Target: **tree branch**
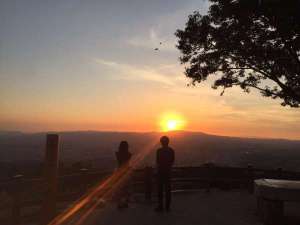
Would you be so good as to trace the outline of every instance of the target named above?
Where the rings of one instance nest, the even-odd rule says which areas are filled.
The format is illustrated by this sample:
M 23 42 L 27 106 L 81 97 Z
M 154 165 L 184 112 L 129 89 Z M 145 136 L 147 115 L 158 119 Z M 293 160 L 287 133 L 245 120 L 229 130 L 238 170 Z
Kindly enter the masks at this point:
M 254 88 L 263 92 L 267 92 L 267 90 L 263 88 L 250 84 L 246 84 L 246 86 Z M 269 93 L 274 96 L 279 97 L 281 97 L 279 95 L 269 90 L 268 91 Z M 235 85 L 239 86 L 244 83 L 239 82 L 241 83 L 236 83 Z

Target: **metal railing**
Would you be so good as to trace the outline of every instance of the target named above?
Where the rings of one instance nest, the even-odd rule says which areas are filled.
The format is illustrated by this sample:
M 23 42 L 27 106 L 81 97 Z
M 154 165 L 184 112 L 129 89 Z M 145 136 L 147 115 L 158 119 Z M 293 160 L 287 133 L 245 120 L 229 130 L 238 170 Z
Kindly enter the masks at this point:
M 261 178 L 285 179 L 294 180 L 300 180 L 300 172 L 286 171 L 280 168 L 279 169 L 269 170 L 254 168 L 250 166 L 244 168 L 236 167 L 222 167 L 210 164 L 197 167 L 174 167 L 172 173 L 172 185 L 174 190 L 203 189 L 209 192 L 213 188 L 220 188 L 224 190 L 239 188 L 248 189 L 251 194 L 253 190 L 253 180 Z M 27 179 L 19 175 L 14 177 L 9 181 L 0 183 L 0 190 L 7 192 L 11 197 L 13 203 L 11 210 L 11 224 L 18 224 L 20 221 L 22 208 L 35 205 L 41 206 L 46 192 L 46 183 L 44 178 Z M 111 175 L 111 172 L 90 172 L 87 170 L 82 170 L 81 172 L 74 174 L 62 176 L 58 176 L 58 183 L 57 202 L 69 202 L 77 199 L 95 185 Z M 135 169 L 131 178 L 131 191 L 145 194 L 145 200 L 150 201 L 156 188 L 156 176 L 155 169 L 151 167 L 146 167 L 141 169 Z

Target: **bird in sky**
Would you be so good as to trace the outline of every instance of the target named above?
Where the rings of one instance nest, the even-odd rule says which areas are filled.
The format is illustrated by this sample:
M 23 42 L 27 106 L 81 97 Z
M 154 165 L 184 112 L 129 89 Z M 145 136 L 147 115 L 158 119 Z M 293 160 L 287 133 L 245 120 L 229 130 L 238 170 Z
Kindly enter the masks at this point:
M 157 47 L 153 49 L 156 51 L 158 51 L 161 50 Z M 159 45 L 162 45 L 162 42 L 159 42 Z

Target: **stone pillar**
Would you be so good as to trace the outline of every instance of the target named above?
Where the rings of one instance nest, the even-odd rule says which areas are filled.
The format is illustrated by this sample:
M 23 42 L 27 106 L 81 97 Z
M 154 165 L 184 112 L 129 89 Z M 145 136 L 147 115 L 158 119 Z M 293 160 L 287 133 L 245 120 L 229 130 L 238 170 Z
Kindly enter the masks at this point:
M 42 225 L 47 224 L 54 218 L 56 211 L 57 190 L 58 184 L 58 168 L 59 146 L 59 136 L 56 134 L 47 134 L 46 146 L 46 150 L 44 166 L 44 176 L 45 188 L 44 199 L 42 207 Z
M 21 221 L 21 214 L 22 196 L 22 189 L 23 185 L 22 183 L 23 175 L 18 174 L 13 177 L 13 187 L 11 191 L 12 191 L 12 198 L 13 202 L 12 203 L 11 220 L 11 224 L 14 225 L 19 225 Z

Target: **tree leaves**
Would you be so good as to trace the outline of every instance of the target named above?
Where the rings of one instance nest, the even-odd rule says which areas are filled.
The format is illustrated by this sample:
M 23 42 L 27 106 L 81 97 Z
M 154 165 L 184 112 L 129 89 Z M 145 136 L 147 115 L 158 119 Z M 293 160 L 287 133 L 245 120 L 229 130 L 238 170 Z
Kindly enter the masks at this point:
M 185 72 L 186 76 L 192 79 L 193 84 L 202 82 L 206 80 L 208 76 L 212 76 L 219 72 L 223 73 L 221 78 L 216 79 L 213 88 L 223 87 L 223 92 L 227 88 L 238 86 L 245 91 L 249 92 L 251 88 L 257 88 L 265 97 L 278 98 L 282 99 L 282 105 L 288 105 L 292 107 L 299 107 L 300 101 L 300 19 L 298 12 L 300 4 L 295 0 L 286 1 L 278 0 L 269 4 L 260 4 L 256 1 L 228 0 L 210 0 L 212 4 L 207 15 L 202 15 L 196 11 L 189 16 L 184 30 L 177 30 L 175 34 L 178 38 L 177 48 L 181 51 L 180 62 L 187 65 Z M 274 86 L 263 86 L 264 80 L 268 80 Z

